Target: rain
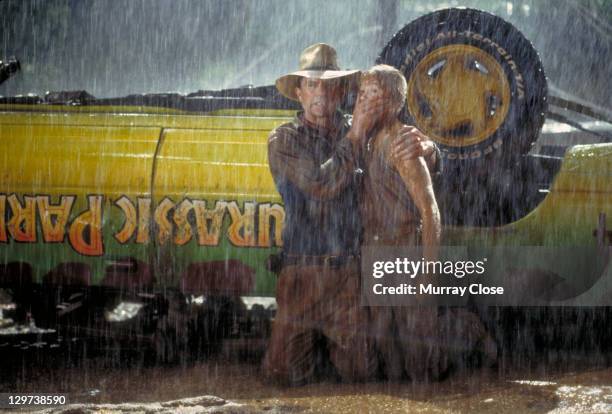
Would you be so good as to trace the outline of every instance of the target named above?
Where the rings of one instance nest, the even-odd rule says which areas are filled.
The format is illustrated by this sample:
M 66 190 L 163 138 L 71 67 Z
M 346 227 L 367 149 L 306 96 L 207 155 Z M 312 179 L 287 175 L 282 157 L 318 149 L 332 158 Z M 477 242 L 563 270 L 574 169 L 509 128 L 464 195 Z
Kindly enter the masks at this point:
M 612 3 L 606 0 L 423 1 L 417 0 L 232 0 L 228 1 L 162 0 L 0 0 L 0 408 L 18 409 L 5 400 L 16 394 L 65 395 L 71 405 L 25 407 L 59 413 L 70 408 L 84 412 L 455 412 L 612 413 L 612 265 L 612 100 Z M 293 388 L 266 383 L 260 369 L 277 312 L 275 262 L 283 245 L 284 204 L 271 175 L 266 149 L 269 131 L 290 120 L 300 105 L 275 89 L 275 80 L 296 70 L 301 51 L 313 43 L 327 43 L 337 50 L 340 69 L 366 69 L 379 62 L 393 65 L 405 74 L 409 93 L 399 119 L 420 129 L 438 144 L 442 168 L 432 177 L 442 220 L 441 263 L 471 260 L 488 268 L 479 281 L 482 291 L 506 291 L 494 298 L 469 289 L 473 276 L 448 278 L 472 293 L 441 305 L 460 306 L 476 314 L 498 348 L 494 363 L 486 364 L 484 356 L 463 359 L 438 381 L 390 380 L 383 374 L 368 383 L 343 383 L 329 361 L 323 363 L 322 380 Z M 362 246 L 362 280 L 366 289 L 395 280 L 367 278 L 369 250 Z M 378 297 L 379 305 L 405 306 L 410 303 L 396 295 Z M 349 115 L 356 106 L 356 92 L 351 90 L 339 106 Z

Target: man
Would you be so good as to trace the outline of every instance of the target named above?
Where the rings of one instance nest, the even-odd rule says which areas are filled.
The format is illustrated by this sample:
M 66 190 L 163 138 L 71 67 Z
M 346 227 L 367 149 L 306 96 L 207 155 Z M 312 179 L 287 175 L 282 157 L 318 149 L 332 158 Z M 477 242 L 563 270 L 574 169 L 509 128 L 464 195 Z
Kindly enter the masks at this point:
M 316 374 L 318 351 L 325 349 L 331 362 L 342 379 L 348 381 L 368 380 L 375 375 L 377 368 L 376 358 L 367 337 L 367 310 L 359 306 L 359 255 L 361 224 L 357 200 L 359 148 L 382 107 L 382 99 L 355 105 L 352 124 L 337 110 L 347 90 L 354 85 L 359 75 L 359 71 L 341 71 L 338 66 L 335 51 L 331 46 L 319 43 L 305 48 L 300 57 L 300 70 L 279 78 L 275 86 L 284 96 L 300 102 L 303 109 L 292 122 L 280 126 L 271 133 L 268 146 L 270 168 L 278 190 L 283 198 L 286 215 L 283 233 L 283 265 L 277 284 L 277 298 L 278 308 L 268 349 L 263 366 L 264 373 L 269 379 L 288 384 L 302 384 L 313 380 Z M 391 144 L 394 157 L 410 159 L 425 153 L 432 158 L 435 145 L 405 131 Z

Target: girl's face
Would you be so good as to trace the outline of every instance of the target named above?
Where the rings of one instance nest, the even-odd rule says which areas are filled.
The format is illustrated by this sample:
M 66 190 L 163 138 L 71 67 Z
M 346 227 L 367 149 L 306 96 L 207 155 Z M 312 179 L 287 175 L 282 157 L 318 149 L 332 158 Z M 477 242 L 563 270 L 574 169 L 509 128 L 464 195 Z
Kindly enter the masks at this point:
M 376 98 L 384 97 L 385 93 L 380 84 L 376 78 L 372 76 L 367 77 L 363 78 L 360 84 L 360 88 L 358 98 L 360 100 L 366 101 L 371 101 Z
M 380 100 L 376 104 L 380 105 L 382 99 L 382 110 L 375 122 L 379 122 L 390 117 L 391 115 L 391 111 L 389 95 L 383 88 L 379 81 L 373 76 L 366 76 L 361 79 L 358 97 L 358 102 L 366 106 L 371 103 L 376 99 Z

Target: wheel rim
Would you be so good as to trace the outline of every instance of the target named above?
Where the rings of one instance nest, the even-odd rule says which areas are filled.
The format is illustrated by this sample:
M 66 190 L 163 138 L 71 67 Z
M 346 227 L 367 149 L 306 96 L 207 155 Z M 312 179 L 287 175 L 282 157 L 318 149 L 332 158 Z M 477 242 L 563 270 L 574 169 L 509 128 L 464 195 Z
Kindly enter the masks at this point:
M 508 113 L 511 94 L 508 79 L 501 65 L 490 55 L 481 49 L 467 45 L 449 45 L 434 50 L 418 63 L 408 80 L 408 91 L 407 104 L 410 114 L 414 117 L 416 125 L 435 141 L 444 145 L 454 147 L 463 147 L 477 144 L 487 139 L 502 125 Z

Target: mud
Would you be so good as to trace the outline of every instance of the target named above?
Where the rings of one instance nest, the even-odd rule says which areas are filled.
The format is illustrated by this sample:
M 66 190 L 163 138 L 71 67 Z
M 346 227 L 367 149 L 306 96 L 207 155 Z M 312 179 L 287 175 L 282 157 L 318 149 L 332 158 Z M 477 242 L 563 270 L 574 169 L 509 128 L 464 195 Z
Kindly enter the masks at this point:
M 78 412 L 123 412 L 127 406 L 121 404 L 131 403 L 130 412 L 245 412 L 282 413 L 406 413 L 552 413 L 556 414 L 612 412 L 612 367 L 587 367 L 577 371 L 568 371 L 562 367 L 541 367 L 537 369 L 502 373 L 499 369 L 480 370 L 454 375 L 444 381 L 426 384 L 396 383 L 341 384 L 333 382 L 325 382 L 294 388 L 271 386 L 261 381 L 258 364 L 219 359 L 192 362 L 181 365 L 145 366 L 139 362 L 123 358 L 115 361 L 100 357 L 75 361 L 22 360 L 7 371 L 6 360 L 3 364 L 0 391 L 66 393 L 73 408 Z M 187 403 L 169 408 L 163 402 L 203 396 L 215 396 L 224 401 L 212 407 L 200 407 Z M 46 412 L 67 412 L 65 407 Z
M 342 384 L 330 381 L 293 388 L 268 385 L 261 379 L 258 361 L 238 360 L 231 348 L 214 357 L 191 356 L 176 364 L 162 364 L 149 358 L 136 343 L 134 349 L 114 348 L 108 342 L 102 350 L 82 338 L 59 338 L 46 331 L 32 331 L 33 327 L 9 323 L 5 318 L 0 337 L 0 392 L 39 393 L 65 393 L 71 405 L 46 410 L 47 413 L 148 412 L 163 413 L 167 412 L 200 413 L 210 412 L 289 413 L 548 413 L 612 413 L 612 374 L 611 353 L 600 349 L 538 352 L 531 354 L 516 350 L 500 359 L 496 367 L 455 373 L 441 382 L 425 383 L 392 383 Z M 8 340 L 16 330 L 26 341 Z

